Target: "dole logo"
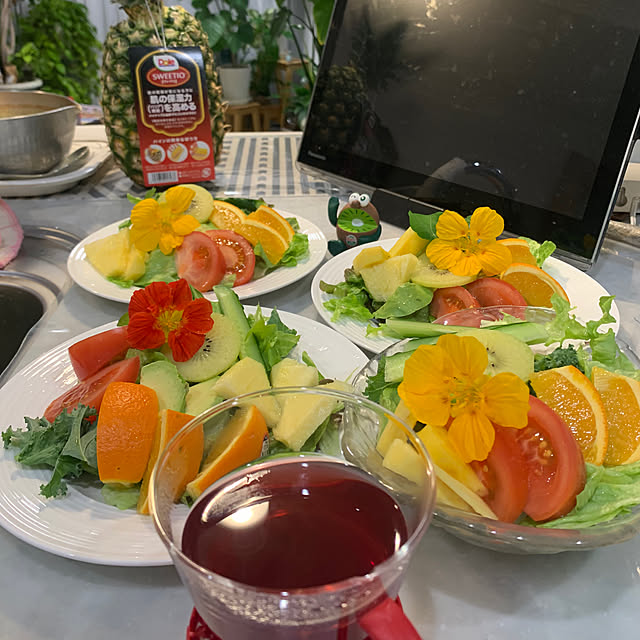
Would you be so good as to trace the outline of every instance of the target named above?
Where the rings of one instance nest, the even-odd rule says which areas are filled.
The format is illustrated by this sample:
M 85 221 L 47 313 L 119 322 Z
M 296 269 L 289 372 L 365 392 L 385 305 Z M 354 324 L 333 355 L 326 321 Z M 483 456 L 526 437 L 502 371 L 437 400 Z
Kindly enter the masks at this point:
M 155 67 L 159 70 L 164 71 L 176 71 L 179 67 L 179 63 L 177 59 L 173 56 L 169 54 L 160 54 L 153 56 L 153 63 Z

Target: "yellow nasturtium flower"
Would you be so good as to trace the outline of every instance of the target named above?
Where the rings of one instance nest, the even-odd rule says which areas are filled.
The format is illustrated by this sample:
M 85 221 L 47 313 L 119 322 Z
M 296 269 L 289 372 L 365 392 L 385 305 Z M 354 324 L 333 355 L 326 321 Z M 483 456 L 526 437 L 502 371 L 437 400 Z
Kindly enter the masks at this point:
M 529 392 L 526 383 L 513 373 L 504 372 L 490 377 L 484 373 L 488 363 L 486 349 L 476 338 L 468 336 L 445 335 L 440 337 L 436 345 L 424 345 L 419 347 L 405 364 L 403 381 L 398 388 L 399 395 L 416 419 L 428 425 L 447 426 L 450 440 L 465 462 L 486 459 L 495 439 L 494 423 L 505 427 L 522 428 L 528 424 Z
M 437 238 L 433 239 L 426 248 L 426 255 L 437 268 L 448 270 L 456 275 L 473 276 L 482 273 L 487 276 L 500 274 L 511 262 L 511 255 L 508 248 L 496 242 L 496 238 L 504 231 L 504 221 L 496 211 L 487 207 L 480 207 L 475 210 L 468 223 L 460 214 L 449 210 L 444 211 L 436 223 Z
M 134 246 L 142 251 L 150 252 L 158 246 L 164 255 L 168 255 L 181 245 L 184 237 L 197 229 L 200 224 L 193 216 L 183 214 L 189 207 L 195 194 L 193 190 L 180 186 L 170 188 L 165 192 L 163 201 L 147 198 L 137 203 L 132 209 L 131 218 L 130 236 Z

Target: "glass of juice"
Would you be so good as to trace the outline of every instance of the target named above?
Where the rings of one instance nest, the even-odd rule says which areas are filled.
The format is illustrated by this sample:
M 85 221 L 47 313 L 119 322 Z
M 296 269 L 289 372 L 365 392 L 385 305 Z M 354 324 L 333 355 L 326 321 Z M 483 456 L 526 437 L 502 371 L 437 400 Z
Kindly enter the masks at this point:
M 182 428 L 159 457 L 150 483 L 150 507 L 155 525 L 202 619 L 223 640 L 412 640 L 421 638 L 395 602 L 410 558 L 430 522 L 435 498 L 435 474 L 421 440 L 399 417 L 367 398 L 321 386 L 308 388 L 280 388 L 244 395 L 215 406 Z M 304 445 L 309 451 L 272 453 L 264 446 L 264 456 L 224 475 L 205 490 L 190 507 L 184 501 L 184 450 L 196 431 L 215 435 L 236 413 L 252 406 L 272 412 L 275 400 L 283 422 L 269 430 L 271 450 L 283 450 L 281 445 L 274 446 L 274 435 L 281 435 L 298 424 L 310 429 L 323 415 L 329 415 Z

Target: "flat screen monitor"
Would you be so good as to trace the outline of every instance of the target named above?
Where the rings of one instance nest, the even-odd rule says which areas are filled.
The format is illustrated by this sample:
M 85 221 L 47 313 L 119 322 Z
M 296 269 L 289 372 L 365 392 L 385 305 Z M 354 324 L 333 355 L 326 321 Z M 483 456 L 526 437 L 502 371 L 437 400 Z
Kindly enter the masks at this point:
M 380 210 L 382 219 L 407 227 L 406 210 L 417 202 L 437 209 L 453 209 L 466 216 L 479 206 L 491 206 L 504 217 L 507 234 L 555 241 L 559 253 L 586 270 L 596 260 L 636 134 L 640 107 L 640 7 L 637 0 L 373 0 L 336 0 L 298 155 L 299 168 L 337 183 L 380 191 L 407 202 L 402 215 Z

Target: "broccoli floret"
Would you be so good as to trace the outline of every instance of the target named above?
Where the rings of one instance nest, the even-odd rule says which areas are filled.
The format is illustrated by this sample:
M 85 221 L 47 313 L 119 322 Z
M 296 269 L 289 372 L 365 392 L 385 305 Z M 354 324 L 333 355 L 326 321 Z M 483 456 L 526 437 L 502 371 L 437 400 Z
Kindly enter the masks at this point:
M 534 358 L 534 368 L 535 372 L 571 365 L 575 367 L 584 373 L 584 369 L 579 359 L 576 349 L 571 345 L 564 347 L 559 347 L 549 354 L 536 354 Z

